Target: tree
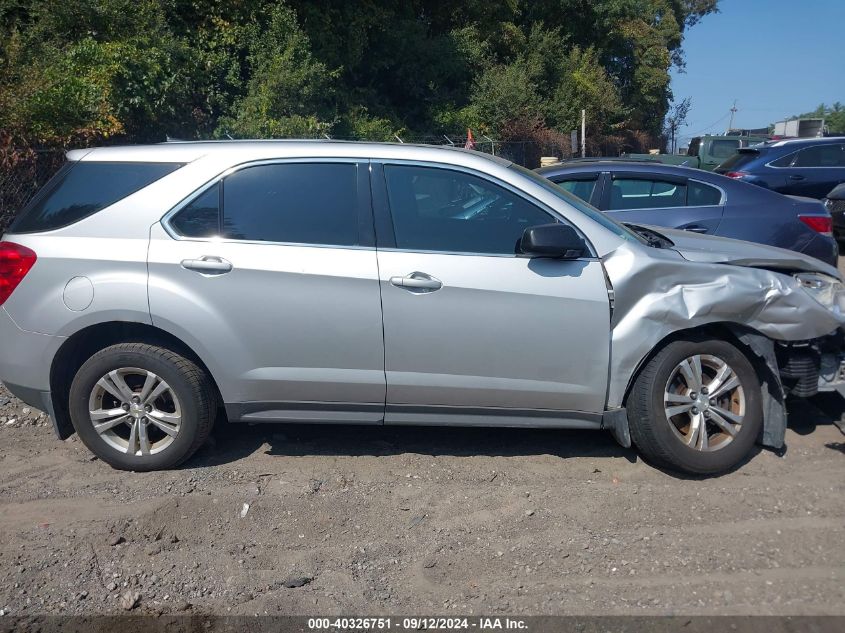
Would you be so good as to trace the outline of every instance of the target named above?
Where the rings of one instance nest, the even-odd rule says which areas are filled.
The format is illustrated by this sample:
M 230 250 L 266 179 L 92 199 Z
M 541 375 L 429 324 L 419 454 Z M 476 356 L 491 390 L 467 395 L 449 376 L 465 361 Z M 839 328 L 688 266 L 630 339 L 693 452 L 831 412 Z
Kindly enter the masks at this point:
M 493 135 L 536 133 L 539 138 L 556 138 L 575 127 L 582 107 L 589 110 L 590 137 L 641 138 L 658 135 L 672 96 L 669 87 L 669 67 L 683 68 L 683 35 L 702 17 L 716 10 L 717 0 L 476 0 L 347 1 L 265 0 L 77 0 L 61 3 L 50 0 L 0 0 L 0 129 L 29 143 L 57 145 L 233 136 L 321 136 L 386 139 L 401 130 L 410 136 L 460 134 L 470 125 Z
M 254 29 L 250 39 L 247 59 L 249 79 L 245 96 L 234 104 L 231 114 L 222 118 L 218 127 L 218 135 L 259 138 L 318 137 L 330 131 L 336 117 L 333 99 L 334 81 L 339 73 L 329 70 L 313 56 L 308 38 L 299 28 L 295 12 L 283 4 L 274 6 L 266 29 Z
M 673 155 L 676 151 L 676 139 L 678 130 L 685 124 L 691 105 L 691 98 L 687 97 L 682 100 L 673 104 L 666 115 L 664 127 L 666 135 L 670 140 L 669 150 Z

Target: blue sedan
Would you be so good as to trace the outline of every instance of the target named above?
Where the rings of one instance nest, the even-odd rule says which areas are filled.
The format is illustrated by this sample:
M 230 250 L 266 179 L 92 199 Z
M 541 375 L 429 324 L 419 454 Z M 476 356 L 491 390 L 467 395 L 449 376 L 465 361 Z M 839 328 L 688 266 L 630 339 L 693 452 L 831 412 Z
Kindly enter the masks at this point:
M 661 226 L 761 243 L 801 252 L 836 266 L 839 248 L 833 237 L 831 216 L 820 200 L 784 195 L 717 174 L 697 169 L 647 162 L 597 161 L 580 161 L 549 166 L 536 171 L 622 223 Z

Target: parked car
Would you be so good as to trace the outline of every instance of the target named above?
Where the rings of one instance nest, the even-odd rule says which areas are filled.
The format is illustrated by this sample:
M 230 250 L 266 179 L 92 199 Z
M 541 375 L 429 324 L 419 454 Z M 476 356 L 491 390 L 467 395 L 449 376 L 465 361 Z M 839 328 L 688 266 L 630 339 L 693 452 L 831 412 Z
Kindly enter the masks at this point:
M 822 201 L 832 217 L 833 229 L 834 236 L 840 244 L 845 242 L 845 184 L 840 184 L 830 191 Z
M 832 235 L 832 220 L 824 205 L 816 200 L 785 196 L 711 173 L 677 166 L 638 162 L 630 163 L 597 161 L 555 165 L 539 169 L 539 173 L 619 221 L 682 229 L 693 232 L 747 240 L 789 249 L 815 257 L 836 267 L 838 252 L 837 244 Z
M 843 284 L 836 269 L 792 251 L 677 231 L 624 227 L 535 173 L 502 159 L 464 150 L 399 145 L 309 141 L 180 143 L 70 151 L 67 164 L 20 214 L 0 244 L 0 379 L 22 401 L 48 411 L 60 438 L 75 431 L 91 451 L 117 469 L 146 470 L 176 467 L 204 444 L 220 406 L 233 423 L 279 422 L 512 426 L 605 429 L 658 464 L 693 473 L 716 473 L 740 464 L 757 440 L 774 447 L 784 444 L 783 390 L 804 395 L 838 386 L 840 373 L 817 370 L 842 362 Z
M 780 193 L 821 199 L 835 186 L 845 181 L 845 137 L 827 137 L 823 138 L 804 138 L 773 141 L 738 150 L 737 154 L 729 158 L 714 170 L 728 177 L 764 187 Z
M 690 167 L 710 171 L 714 170 L 718 165 L 736 153 L 739 148 L 748 147 L 767 140 L 767 136 L 729 135 L 705 135 L 691 138 L 686 154 L 622 154 L 627 158 L 634 158 L 653 157 L 663 163 Z

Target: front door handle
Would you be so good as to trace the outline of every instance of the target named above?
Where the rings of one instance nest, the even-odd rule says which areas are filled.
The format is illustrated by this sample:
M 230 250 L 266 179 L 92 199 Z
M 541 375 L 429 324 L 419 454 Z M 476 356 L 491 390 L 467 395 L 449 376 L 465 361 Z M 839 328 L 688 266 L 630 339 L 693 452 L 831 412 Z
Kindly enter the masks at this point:
M 707 233 L 708 229 L 706 227 L 698 225 L 692 225 L 684 227 L 683 226 L 683 230 L 696 233 Z
M 395 286 L 413 291 L 429 292 L 439 290 L 443 285 L 441 281 L 425 273 L 418 272 L 414 272 L 404 276 L 395 276 L 390 278 L 390 283 Z
M 794 175 L 790 175 L 789 178 L 790 180 L 799 181 L 803 180 L 806 178 L 804 176 L 795 174 Z
M 233 267 L 230 262 L 220 257 L 214 256 L 203 256 L 197 259 L 186 259 L 181 261 L 181 266 L 186 269 L 206 274 L 222 274 L 230 272 Z

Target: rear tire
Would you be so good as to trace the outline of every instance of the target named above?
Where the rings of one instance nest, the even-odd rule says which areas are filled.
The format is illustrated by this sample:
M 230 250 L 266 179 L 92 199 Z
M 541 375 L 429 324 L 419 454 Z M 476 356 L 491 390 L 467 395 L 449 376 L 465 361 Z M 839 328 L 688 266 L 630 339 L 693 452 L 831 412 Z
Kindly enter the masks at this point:
M 761 430 L 763 422 L 761 389 L 759 379 L 748 358 L 735 346 L 723 340 L 712 339 L 674 341 L 665 346 L 649 361 L 636 378 L 628 398 L 627 407 L 632 440 L 642 454 L 654 464 L 691 474 L 704 475 L 725 472 L 735 467 L 748 457 Z
M 96 353 L 83 364 L 76 373 L 69 392 L 69 409 L 73 425 L 83 443 L 98 457 L 115 468 L 123 470 L 146 471 L 174 468 L 190 457 L 206 440 L 212 428 L 216 410 L 216 398 L 207 374 L 192 361 L 168 349 L 141 343 L 120 343 L 106 348 Z

